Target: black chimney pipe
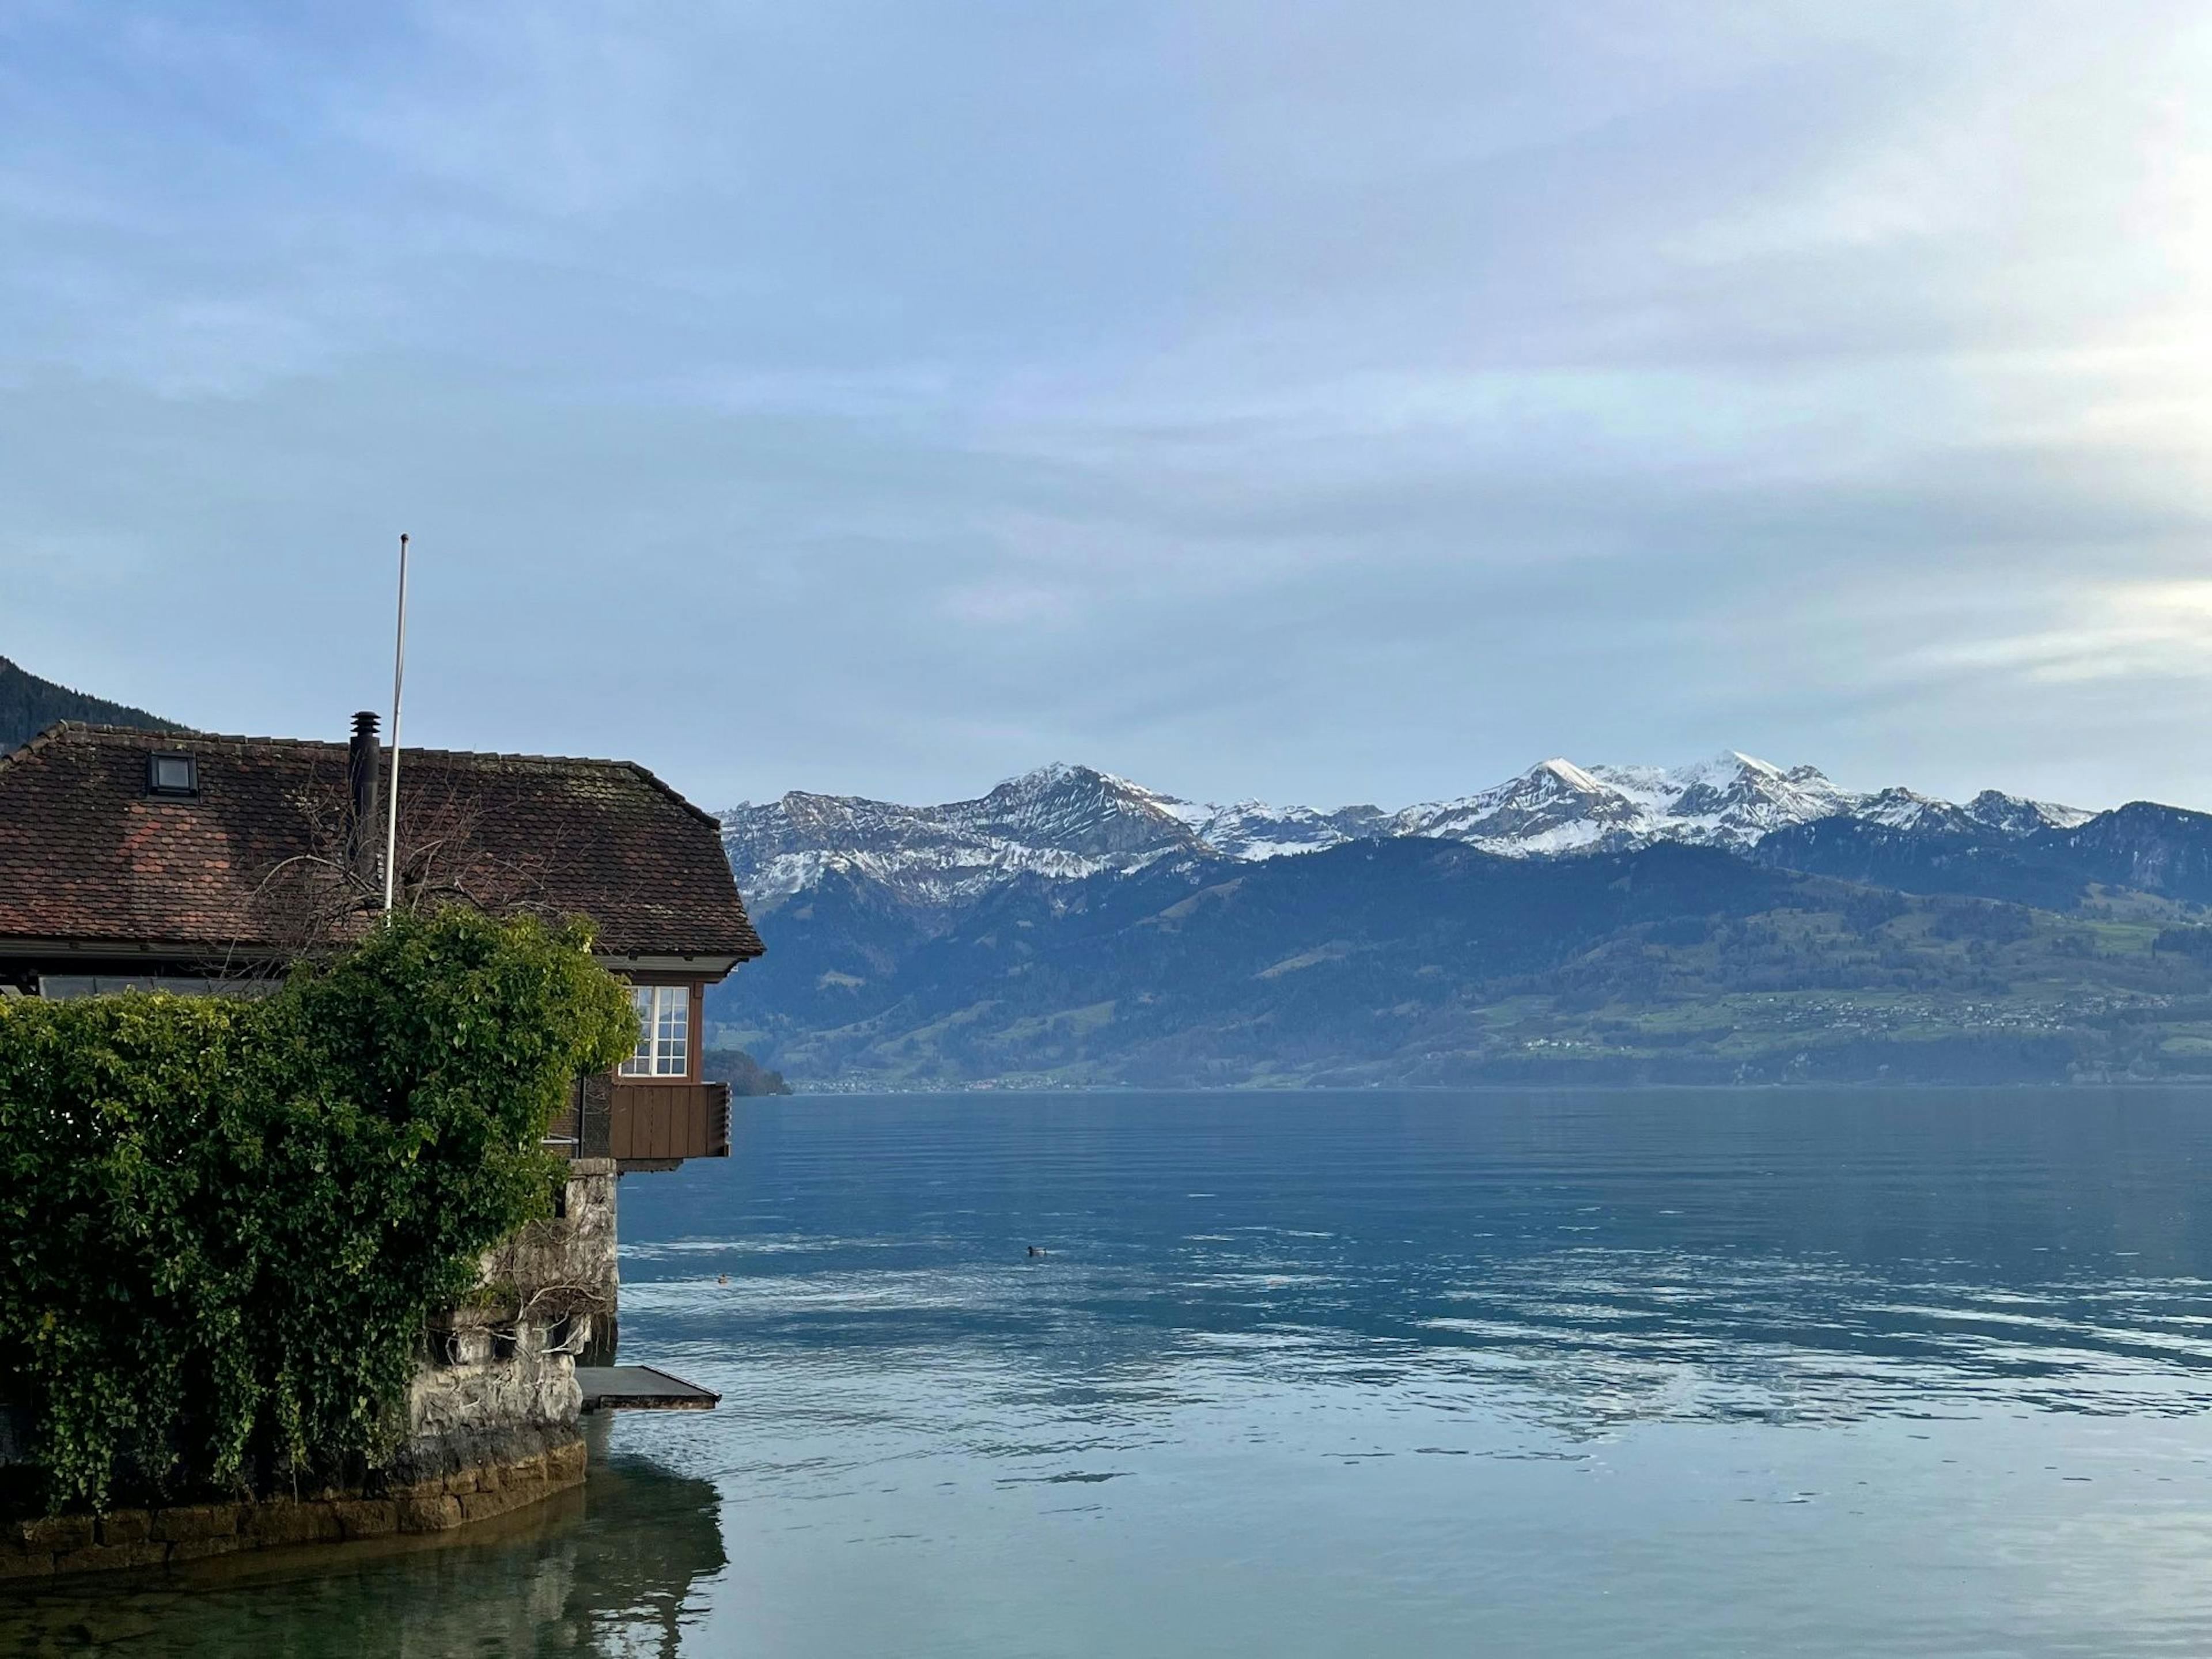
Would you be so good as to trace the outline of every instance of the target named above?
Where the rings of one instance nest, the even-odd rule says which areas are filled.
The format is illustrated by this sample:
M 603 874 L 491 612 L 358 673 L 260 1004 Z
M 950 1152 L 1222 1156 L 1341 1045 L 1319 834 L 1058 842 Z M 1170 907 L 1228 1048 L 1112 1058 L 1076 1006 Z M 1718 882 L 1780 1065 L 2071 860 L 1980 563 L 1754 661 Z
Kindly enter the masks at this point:
M 378 860 L 378 814 L 380 764 L 380 746 L 378 714 L 368 710 L 355 714 L 348 757 L 349 811 L 346 831 L 346 861 L 350 872 L 362 880 L 374 882 Z

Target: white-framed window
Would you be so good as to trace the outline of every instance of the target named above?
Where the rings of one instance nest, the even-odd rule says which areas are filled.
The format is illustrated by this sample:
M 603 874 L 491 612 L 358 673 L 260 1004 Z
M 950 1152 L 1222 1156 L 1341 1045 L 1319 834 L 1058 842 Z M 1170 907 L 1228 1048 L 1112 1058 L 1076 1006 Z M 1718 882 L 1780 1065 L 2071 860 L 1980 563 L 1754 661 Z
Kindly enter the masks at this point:
M 688 1075 L 688 1043 L 690 991 L 689 986 L 637 986 L 631 987 L 641 1028 L 639 1044 L 633 1055 L 618 1067 L 621 1076 L 683 1077 Z

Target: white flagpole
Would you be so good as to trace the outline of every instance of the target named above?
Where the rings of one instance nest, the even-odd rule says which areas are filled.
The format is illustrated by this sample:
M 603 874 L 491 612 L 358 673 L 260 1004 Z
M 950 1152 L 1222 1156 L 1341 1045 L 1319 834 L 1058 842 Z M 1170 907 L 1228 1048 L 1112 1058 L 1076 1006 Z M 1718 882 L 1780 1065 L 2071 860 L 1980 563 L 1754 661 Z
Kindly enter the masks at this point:
M 399 565 L 392 718 L 391 732 L 387 836 L 385 863 L 384 909 L 388 915 L 394 906 L 401 728 L 401 702 L 404 673 L 409 538 L 404 532 L 399 537 Z

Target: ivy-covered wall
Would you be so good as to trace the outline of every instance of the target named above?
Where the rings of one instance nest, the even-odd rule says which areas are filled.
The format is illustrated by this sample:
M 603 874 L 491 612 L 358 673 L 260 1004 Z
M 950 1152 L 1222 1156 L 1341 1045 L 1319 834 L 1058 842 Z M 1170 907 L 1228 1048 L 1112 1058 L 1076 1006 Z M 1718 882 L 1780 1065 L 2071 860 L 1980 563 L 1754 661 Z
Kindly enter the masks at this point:
M 43 1498 L 53 1509 L 212 1489 L 237 1493 L 351 1478 L 389 1457 L 404 1428 L 404 1404 L 428 1317 L 472 1292 L 487 1249 L 550 1209 L 558 1166 L 538 1143 L 571 1079 L 617 1063 L 635 1041 L 629 994 L 591 958 L 587 932 L 451 909 L 429 917 L 397 916 L 345 957 L 300 970 L 279 994 L 255 1002 L 136 995 L 58 1002 L 0 1000 L 0 1398 L 28 1408 Z

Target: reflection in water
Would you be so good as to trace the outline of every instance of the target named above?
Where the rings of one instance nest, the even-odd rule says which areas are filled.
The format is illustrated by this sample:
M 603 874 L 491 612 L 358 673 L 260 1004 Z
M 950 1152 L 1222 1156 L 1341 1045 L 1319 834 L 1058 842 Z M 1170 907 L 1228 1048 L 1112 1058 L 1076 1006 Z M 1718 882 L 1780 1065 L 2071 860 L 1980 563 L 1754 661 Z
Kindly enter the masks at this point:
M 697 1234 L 701 1190 L 640 1193 L 626 1215 L 626 1307 L 666 1353 L 685 1346 L 704 1362 L 782 1349 L 809 1373 L 840 1353 L 864 1365 L 984 1364 L 1129 1401 L 1201 1368 L 1241 1368 L 1281 1382 L 1340 1375 L 1374 1387 L 1477 1385 L 1487 1407 L 1572 1430 L 1658 1416 L 1812 1422 L 2006 1405 L 2074 1413 L 2195 1413 L 2212 1401 L 2212 1207 L 2200 1190 L 2212 1153 L 2212 1115 L 2202 1094 L 1698 1094 L 1148 1099 L 829 1104 L 756 1112 L 747 1146 L 750 1208 L 732 1237 Z M 1036 1231 L 1053 1240 L 1054 1255 L 1035 1267 L 1006 1243 Z
M 680 1441 L 666 1425 L 624 1425 L 664 1456 L 714 1474 L 731 1498 L 732 1590 L 712 1597 L 696 1651 L 1139 1654 L 2212 1652 L 2212 1097 L 2190 1093 L 1707 1093 L 1651 1092 L 750 1102 L 734 1168 L 625 1193 L 625 1334 L 726 1395 L 711 1440 Z
M 248 1655 L 293 1659 L 508 1655 L 673 1656 L 698 1612 L 697 1584 L 725 1565 L 714 1486 L 668 1474 L 636 1457 L 608 1457 L 599 1444 L 586 1488 L 449 1539 L 407 1540 L 220 1561 L 204 1575 L 174 1581 L 81 1580 L 0 1596 L 0 1653 L 61 1654 L 107 1650 L 131 1656 Z
M 544 1516 L 538 1531 L 266 1583 L 40 1601 L 50 1644 L 68 1620 L 138 1621 L 128 1653 L 944 1656 L 1698 1655 L 2152 1655 L 2212 1651 L 2212 1093 L 1606 1093 L 1601 1094 L 810 1098 L 744 1102 L 732 1158 L 623 1185 L 623 1349 L 721 1392 L 720 1410 L 616 1419 L 582 1517 Z

